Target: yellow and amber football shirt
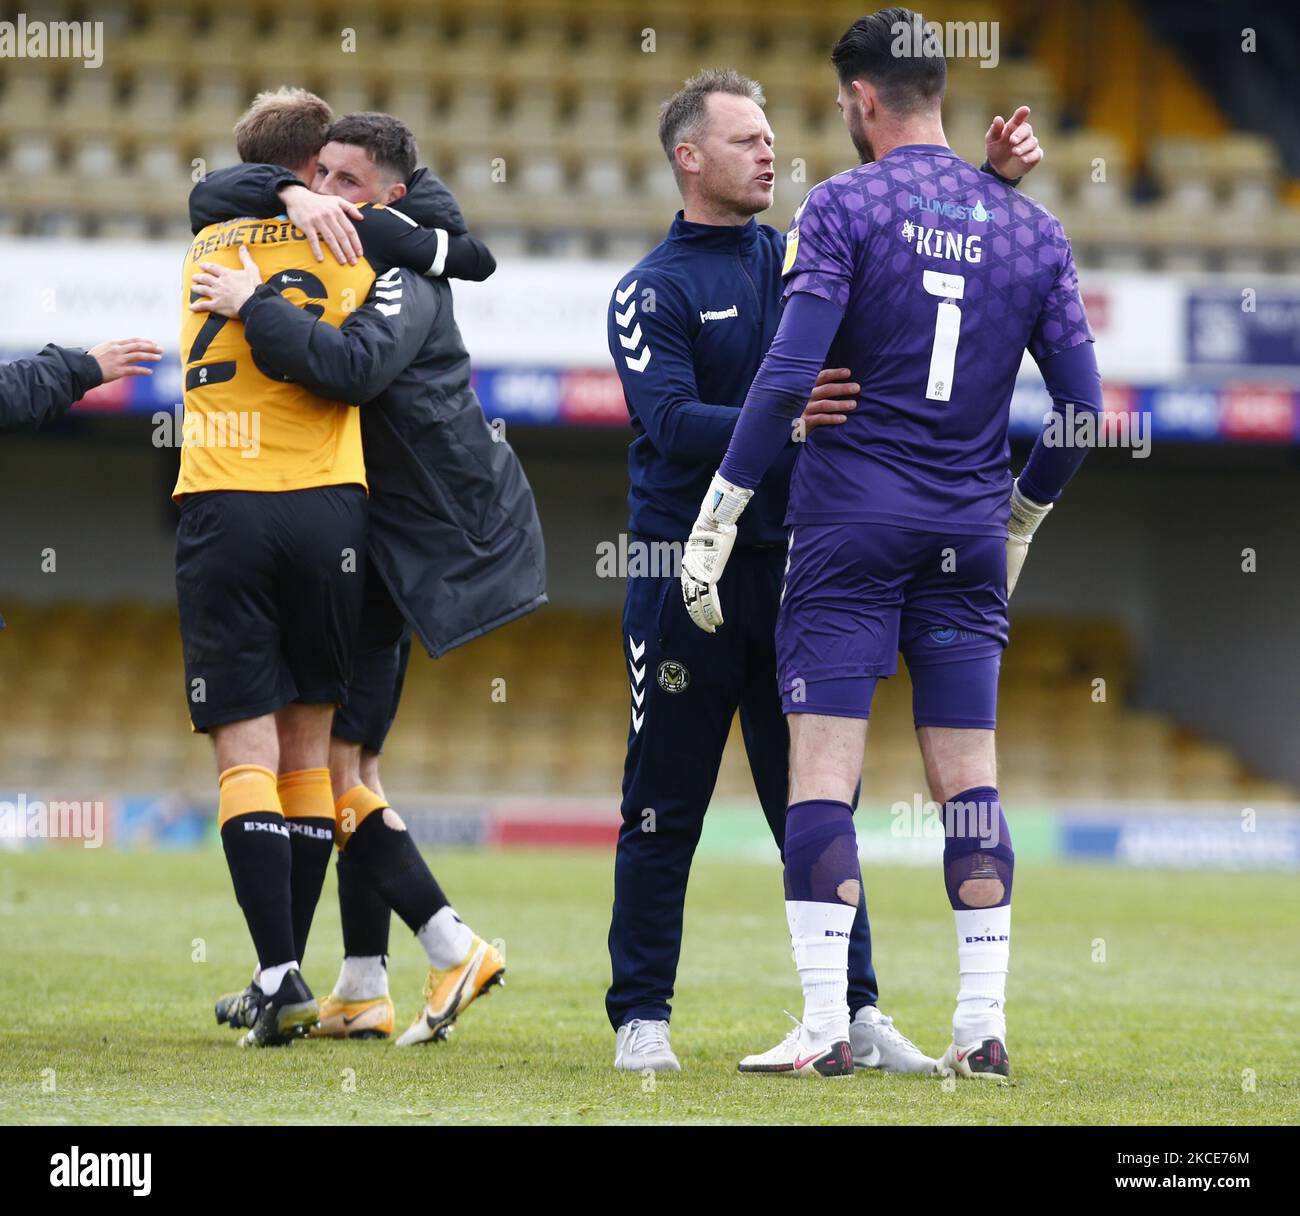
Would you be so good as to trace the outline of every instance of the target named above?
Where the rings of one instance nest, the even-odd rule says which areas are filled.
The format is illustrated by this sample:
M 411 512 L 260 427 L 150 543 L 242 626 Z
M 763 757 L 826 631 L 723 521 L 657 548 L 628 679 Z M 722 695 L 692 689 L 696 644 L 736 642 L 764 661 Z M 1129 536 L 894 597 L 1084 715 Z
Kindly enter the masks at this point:
M 185 258 L 182 279 L 181 353 L 184 377 L 184 412 L 181 465 L 173 497 L 209 490 L 285 491 L 344 484 L 366 485 L 359 412 L 354 406 L 325 399 L 263 366 L 246 341 L 241 321 L 190 310 L 192 279 L 203 261 L 239 268 L 238 245 L 246 244 L 267 285 L 327 323 L 337 326 L 365 301 L 376 273 L 364 258 L 354 266 L 340 265 L 327 250 L 324 262 L 316 261 L 303 234 L 286 219 L 235 219 L 206 227 L 196 235 Z

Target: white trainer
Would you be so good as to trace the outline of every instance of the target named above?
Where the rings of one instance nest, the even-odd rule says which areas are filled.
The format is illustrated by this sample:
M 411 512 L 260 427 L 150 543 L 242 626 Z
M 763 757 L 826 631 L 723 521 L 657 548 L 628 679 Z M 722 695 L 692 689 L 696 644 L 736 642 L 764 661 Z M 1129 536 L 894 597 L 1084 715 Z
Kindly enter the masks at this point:
M 996 1037 L 989 1037 L 961 1047 L 954 1042 L 948 1048 L 938 1065 L 940 1075 L 954 1075 L 972 1079 L 991 1081 L 1008 1085 L 1010 1076 L 1010 1065 L 1004 1041 Z
M 681 1072 L 680 1063 L 672 1049 L 669 1037 L 669 1023 L 664 1020 L 633 1019 L 618 1029 L 616 1039 L 615 1069 L 638 1072 L 647 1070 Z
M 739 1064 L 739 1071 L 745 1073 L 762 1073 L 833 1079 L 851 1076 L 853 1071 L 853 1052 L 847 1040 L 814 1040 L 802 1024 L 787 1013 L 795 1023 L 794 1027 L 778 1045 L 766 1052 L 745 1057 Z
M 926 1055 L 913 1043 L 894 1027 L 892 1018 L 883 1014 L 877 1007 L 868 1005 L 859 1009 L 850 1025 L 850 1039 L 854 1065 L 859 1068 L 873 1068 L 885 1073 L 911 1073 L 936 1074 L 939 1062 Z

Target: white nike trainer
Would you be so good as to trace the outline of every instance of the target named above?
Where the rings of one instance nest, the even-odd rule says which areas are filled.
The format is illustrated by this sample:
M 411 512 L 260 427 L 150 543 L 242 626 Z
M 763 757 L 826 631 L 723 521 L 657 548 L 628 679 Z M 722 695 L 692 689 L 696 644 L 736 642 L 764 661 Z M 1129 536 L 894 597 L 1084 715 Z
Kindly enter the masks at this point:
M 874 1006 L 868 1005 L 858 1010 L 850 1025 L 850 1039 L 854 1065 L 859 1068 L 873 1068 L 885 1073 L 909 1073 L 936 1074 L 939 1062 L 926 1055 L 894 1027 L 892 1019 Z
M 989 1037 L 961 1047 L 955 1042 L 950 1045 L 938 1065 L 938 1071 L 943 1075 L 954 1075 L 972 1079 L 991 1081 L 1002 1084 L 1009 1084 L 1010 1066 L 1005 1044 L 999 1037 Z
M 848 1040 L 815 1040 L 803 1025 L 787 1013 L 795 1023 L 794 1027 L 778 1045 L 766 1052 L 745 1057 L 738 1066 L 741 1073 L 761 1073 L 832 1079 L 852 1076 L 854 1066 L 853 1053 Z
M 616 1041 L 615 1069 L 642 1073 L 646 1070 L 676 1072 L 681 1070 L 680 1063 L 672 1049 L 669 1037 L 669 1023 L 664 1020 L 633 1019 L 618 1029 Z

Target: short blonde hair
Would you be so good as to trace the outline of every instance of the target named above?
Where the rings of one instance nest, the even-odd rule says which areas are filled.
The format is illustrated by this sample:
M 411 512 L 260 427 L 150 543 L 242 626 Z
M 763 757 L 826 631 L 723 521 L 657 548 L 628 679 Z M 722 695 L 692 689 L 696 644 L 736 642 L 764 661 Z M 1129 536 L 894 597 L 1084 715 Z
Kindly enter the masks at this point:
M 660 108 L 658 134 L 664 151 L 680 185 L 681 171 L 675 156 L 675 149 L 678 142 L 698 140 L 706 128 L 708 119 L 707 100 L 713 94 L 722 93 L 748 98 L 761 108 L 765 106 L 764 92 L 757 82 L 732 69 L 706 69 L 690 77 L 679 91 L 663 102 Z
M 283 87 L 277 90 L 260 92 L 234 127 L 237 149 L 242 161 L 249 163 L 268 163 L 291 169 L 299 169 L 319 153 L 334 117 L 331 108 L 318 96 L 302 88 Z

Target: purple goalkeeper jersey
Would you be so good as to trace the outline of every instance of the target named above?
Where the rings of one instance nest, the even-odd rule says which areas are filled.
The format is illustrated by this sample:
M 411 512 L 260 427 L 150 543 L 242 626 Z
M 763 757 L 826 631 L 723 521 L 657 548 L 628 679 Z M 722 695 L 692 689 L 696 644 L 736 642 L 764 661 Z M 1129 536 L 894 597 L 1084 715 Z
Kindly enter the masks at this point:
M 879 160 L 837 175 L 814 187 L 796 214 L 787 240 L 783 297 L 807 292 L 845 311 L 823 366 L 850 368 L 861 388 L 857 408 L 843 425 L 812 430 L 795 464 L 787 524 L 871 522 L 970 535 L 1006 536 L 1010 487 L 1008 417 L 1014 383 L 1026 348 L 1038 361 L 1092 339 L 1082 303 L 1071 248 L 1058 220 L 1038 204 L 974 168 L 943 146 L 913 145 L 897 147 Z

